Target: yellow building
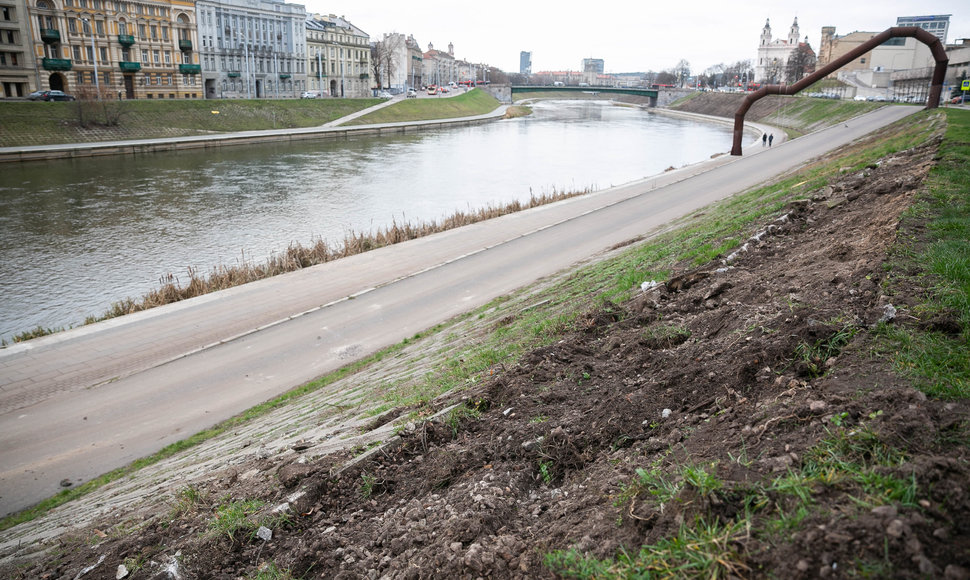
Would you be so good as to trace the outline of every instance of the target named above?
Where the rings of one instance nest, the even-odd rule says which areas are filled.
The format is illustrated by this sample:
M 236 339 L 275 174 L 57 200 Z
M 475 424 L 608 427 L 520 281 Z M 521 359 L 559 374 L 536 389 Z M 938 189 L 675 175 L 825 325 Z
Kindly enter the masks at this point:
M 78 97 L 96 97 L 98 87 L 105 98 L 150 99 L 202 98 L 201 69 L 195 50 L 196 26 L 195 2 L 188 0 L 27 0 L 30 26 L 38 73 L 38 88 L 62 90 Z
M 371 67 L 371 52 L 369 35 L 342 17 L 314 14 L 308 16 L 306 20 L 308 70 L 307 71 L 307 86 L 309 91 L 323 96 L 357 98 L 372 96 Z

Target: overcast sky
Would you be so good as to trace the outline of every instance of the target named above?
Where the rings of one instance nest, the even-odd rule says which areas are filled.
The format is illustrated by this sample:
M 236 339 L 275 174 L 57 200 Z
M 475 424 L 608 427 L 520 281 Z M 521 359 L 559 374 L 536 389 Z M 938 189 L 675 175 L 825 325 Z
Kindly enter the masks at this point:
M 964 0 L 925 1 L 883 0 L 876 2 L 856 2 L 849 0 L 748 0 L 733 2 L 707 0 L 651 2 L 582 2 L 579 9 L 566 7 L 572 3 L 529 0 L 464 3 L 459 0 L 308 0 L 304 2 L 308 12 L 341 15 L 378 41 L 385 33 L 396 32 L 413 35 L 425 51 L 430 41 L 438 50 L 446 50 L 449 42 L 454 43 L 456 58 L 489 64 L 510 72 L 518 72 L 520 50 L 532 51 L 533 72 L 548 70 L 579 70 L 583 58 L 603 58 L 607 72 L 658 71 L 674 67 L 681 58 L 688 60 L 695 74 L 715 64 L 754 58 L 765 19 L 770 19 L 774 38 L 786 38 L 793 20 L 797 15 L 802 39 L 806 36 L 817 53 L 822 26 L 835 26 L 838 35 L 856 31 L 881 31 L 895 25 L 897 16 L 951 14 L 947 43 L 970 36 L 970 4 Z

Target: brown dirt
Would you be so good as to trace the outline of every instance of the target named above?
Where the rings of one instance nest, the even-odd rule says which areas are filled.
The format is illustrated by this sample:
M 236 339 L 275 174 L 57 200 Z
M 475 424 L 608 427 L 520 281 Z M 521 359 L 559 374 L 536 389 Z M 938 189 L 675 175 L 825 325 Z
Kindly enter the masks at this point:
M 813 489 L 813 502 L 804 520 L 789 533 L 734 535 L 723 550 L 737 576 L 786 578 L 874 576 L 966 578 L 970 567 L 970 472 L 966 433 L 968 403 L 930 400 L 871 354 L 871 330 L 891 302 L 899 312 L 891 324 L 911 324 L 907 311 L 920 288 L 884 293 L 884 263 L 897 235 L 901 212 L 909 206 L 933 162 L 934 145 L 899 154 L 790 206 L 785 217 L 770 223 L 735 256 L 678 275 L 628 302 L 593 310 L 560 343 L 537 350 L 472 389 L 437 402 L 438 408 L 459 404 L 445 419 L 408 425 L 396 441 L 349 462 L 349 453 L 316 462 L 255 460 L 219 474 L 197 488 L 197 499 L 177 510 L 167 503 L 133 521 L 106 520 L 61 541 L 44 559 L 8 572 L 15 578 L 70 578 L 101 561 L 82 578 L 113 578 L 126 558 L 133 578 L 250 578 L 270 562 L 299 578 L 555 578 L 542 560 L 549 551 L 569 548 L 604 559 L 674 535 L 685 521 L 729 522 L 745 511 L 745 491 L 807 465 L 823 440 L 870 432 L 884 445 L 909 450 L 904 460 L 876 471 L 917 483 L 914 501 L 855 503 L 849 498 L 865 496 L 857 485 L 841 479 Z M 663 467 L 673 479 L 683 465 L 707 466 L 722 484 L 708 494 L 688 485 L 664 507 L 632 492 L 637 468 Z M 279 505 L 286 516 L 267 541 L 241 531 L 233 538 L 210 530 L 216 508 L 231 499 L 262 499 L 264 516 Z M 837 344 L 832 350 L 801 357 L 802 345 Z M 793 497 L 772 492 L 770 503 L 783 512 Z M 754 522 L 780 512 L 760 507 Z

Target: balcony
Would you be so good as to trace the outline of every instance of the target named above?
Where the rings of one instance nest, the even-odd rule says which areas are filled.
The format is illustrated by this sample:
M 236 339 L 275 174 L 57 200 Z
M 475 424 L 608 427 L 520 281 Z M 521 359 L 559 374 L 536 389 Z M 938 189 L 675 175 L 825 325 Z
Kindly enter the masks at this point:
M 227 75 L 230 78 L 239 78 L 241 75 L 241 73 L 239 72 L 228 72 Z
M 56 44 L 61 42 L 59 30 L 55 29 L 41 29 L 41 38 L 44 43 L 49 44 Z
M 141 62 L 121 61 L 119 63 L 119 67 L 122 72 L 137 72 L 141 70 Z
M 369 74 L 365 73 L 363 73 L 359 75 L 360 80 L 364 80 L 369 79 Z
M 201 74 L 201 64 L 179 64 L 179 72 L 182 74 Z
M 128 47 L 132 46 L 134 44 L 135 40 L 133 35 L 118 35 L 117 38 L 118 42 L 123 46 Z
M 286 73 L 282 73 L 278 75 L 280 79 L 290 79 L 291 77 L 291 75 Z
M 44 70 L 53 71 L 70 71 L 72 68 L 72 61 L 68 59 L 42 58 L 42 66 Z
M 192 51 L 193 48 L 191 39 L 180 39 L 178 42 L 180 52 L 181 51 Z

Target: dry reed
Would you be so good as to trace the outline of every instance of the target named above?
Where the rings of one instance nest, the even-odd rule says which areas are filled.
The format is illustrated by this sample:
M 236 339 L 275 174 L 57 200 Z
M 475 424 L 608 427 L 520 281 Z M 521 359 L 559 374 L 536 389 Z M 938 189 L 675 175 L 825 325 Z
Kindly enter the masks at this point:
M 160 287 L 152 290 L 137 301 L 129 298 L 113 303 L 107 312 L 99 317 L 90 317 L 84 322 L 87 324 L 151 308 L 281 274 L 294 271 L 383 247 L 399 243 L 584 194 L 591 190 L 572 192 L 554 192 L 540 195 L 531 194 L 527 202 L 514 201 L 498 206 L 490 205 L 476 210 L 458 211 L 445 219 L 415 225 L 408 222 L 398 223 L 395 218 L 390 226 L 369 234 L 351 231 L 345 234 L 342 246 L 332 247 L 323 239 L 316 240 L 309 247 L 293 242 L 283 253 L 273 253 L 264 263 L 256 264 L 243 258 L 237 266 L 215 266 L 206 276 L 191 267 L 187 271 L 187 283 L 183 284 L 180 278 L 171 273 L 159 279 Z

